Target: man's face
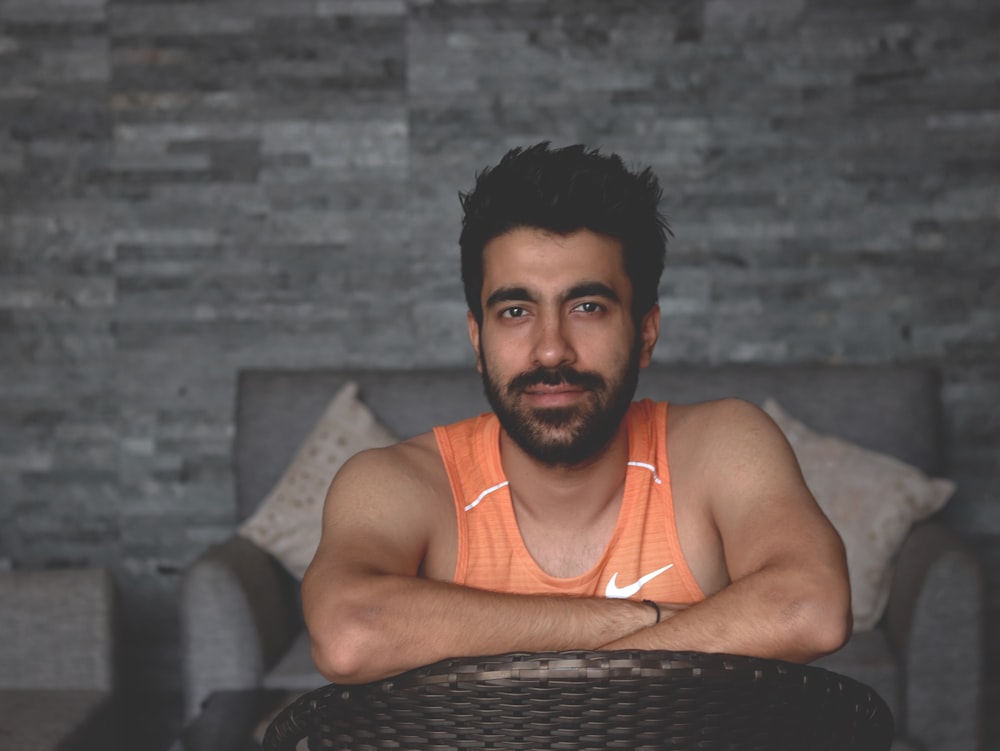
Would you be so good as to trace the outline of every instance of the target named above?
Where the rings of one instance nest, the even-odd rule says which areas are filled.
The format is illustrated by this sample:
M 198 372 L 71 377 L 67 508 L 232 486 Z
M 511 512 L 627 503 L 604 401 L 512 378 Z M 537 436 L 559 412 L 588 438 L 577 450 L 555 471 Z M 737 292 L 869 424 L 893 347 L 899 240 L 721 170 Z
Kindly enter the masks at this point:
M 615 435 L 634 394 L 640 368 L 648 365 L 658 332 L 659 311 L 655 308 L 645 315 L 637 331 L 631 315 L 631 284 L 625 272 L 620 242 L 584 229 L 565 236 L 530 228 L 518 228 L 491 240 L 483 251 L 482 325 L 469 315 L 469 331 L 488 398 L 503 427 L 520 448 L 539 461 L 554 466 L 574 465 L 587 461 L 601 451 Z

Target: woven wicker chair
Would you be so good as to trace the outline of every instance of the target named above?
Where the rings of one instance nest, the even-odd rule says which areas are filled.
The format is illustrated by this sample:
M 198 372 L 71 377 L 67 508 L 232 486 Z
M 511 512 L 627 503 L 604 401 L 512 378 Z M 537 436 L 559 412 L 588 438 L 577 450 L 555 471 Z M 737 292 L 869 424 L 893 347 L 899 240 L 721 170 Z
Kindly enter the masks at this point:
M 868 686 L 823 669 L 766 659 L 688 652 L 584 651 L 449 659 L 383 681 L 357 686 L 329 685 L 301 696 L 276 716 L 265 734 L 264 751 L 294 751 L 302 738 L 309 738 L 309 749 L 432 751 L 449 749 L 576 750 L 678 751 L 716 749 L 731 751 L 886 751 L 893 740 L 893 718 L 885 702 Z

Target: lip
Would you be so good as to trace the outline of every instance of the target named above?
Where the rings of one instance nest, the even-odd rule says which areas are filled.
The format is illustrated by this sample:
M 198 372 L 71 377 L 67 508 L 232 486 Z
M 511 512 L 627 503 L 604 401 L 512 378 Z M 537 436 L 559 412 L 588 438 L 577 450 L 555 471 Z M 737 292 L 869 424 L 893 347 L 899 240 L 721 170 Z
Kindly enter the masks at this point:
M 586 391 L 579 388 L 562 386 L 558 387 L 534 386 L 523 391 L 524 396 L 534 405 L 540 407 L 555 407 L 572 405 L 585 395 Z

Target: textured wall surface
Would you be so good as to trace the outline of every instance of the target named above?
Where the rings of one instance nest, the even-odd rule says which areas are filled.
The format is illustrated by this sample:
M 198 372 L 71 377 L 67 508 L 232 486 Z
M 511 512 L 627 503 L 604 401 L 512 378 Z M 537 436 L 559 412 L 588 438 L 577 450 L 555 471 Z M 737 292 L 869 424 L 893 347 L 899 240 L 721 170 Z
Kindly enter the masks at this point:
M 100 562 L 113 568 L 123 593 L 124 654 L 133 686 L 177 686 L 176 591 L 181 567 L 234 528 L 230 451 L 235 375 L 240 368 L 270 366 L 419 366 L 470 363 L 457 265 L 458 191 L 510 146 L 543 140 L 587 142 L 657 169 L 675 234 L 661 290 L 665 321 L 658 359 L 668 361 L 933 362 L 942 369 L 951 474 L 960 488 L 945 517 L 975 542 L 988 569 L 992 631 L 1000 627 L 1000 11 L 993 0 L 682 0 L 670 1 L 236 0 L 188 3 L 129 0 L 0 0 L 0 562 L 16 567 Z

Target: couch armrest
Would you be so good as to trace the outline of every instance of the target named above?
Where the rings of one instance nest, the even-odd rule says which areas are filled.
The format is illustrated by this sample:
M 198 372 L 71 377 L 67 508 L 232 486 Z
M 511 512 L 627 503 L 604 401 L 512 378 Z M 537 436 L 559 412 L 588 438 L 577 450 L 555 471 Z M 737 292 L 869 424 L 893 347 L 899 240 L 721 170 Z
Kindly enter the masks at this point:
M 902 667 L 905 725 L 911 738 L 929 749 L 953 751 L 973 751 L 980 747 L 980 728 L 983 687 L 984 636 L 982 574 L 978 563 L 963 541 L 954 533 L 935 523 L 926 523 L 914 527 L 899 554 L 886 615 L 887 635 Z
M 251 689 L 259 686 L 263 675 L 282 655 L 302 626 L 296 582 L 271 556 L 244 538 L 234 537 L 208 551 L 185 570 L 181 586 L 180 609 L 185 716 L 189 719 L 196 715 L 202 703 L 213 691 Z

